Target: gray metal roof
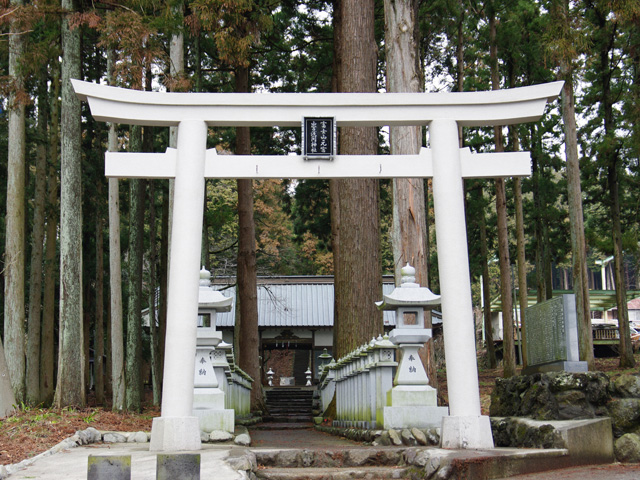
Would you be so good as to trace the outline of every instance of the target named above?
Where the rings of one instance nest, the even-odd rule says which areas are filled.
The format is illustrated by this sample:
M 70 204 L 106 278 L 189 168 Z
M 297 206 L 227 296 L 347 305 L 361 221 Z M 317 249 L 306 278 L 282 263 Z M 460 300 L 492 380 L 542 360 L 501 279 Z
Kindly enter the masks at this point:
M 266 284 L 260 283 L 257 288 L 258 316 L 259 327 L 298 327 L 302 328 L 311 327 L 333 327 L 334 315 L 334 292 L 333 283 L 291 283 L 290 279 L 277 284 L 273 279 Z M 218 313 L 216 317 L 216 327 L 233 327 L 235 323 L 236 288 L 228 288 L 222 291 L 223 295 L 235 298 L 230 312 Z M 395 315 L 393 311 L 384 311 L 383 316 L 385 326 L 395 326 Z M 395 288 L 393 283 L 384 283 L 380 298 L 385 294 L 389 294 Z M 225 286 L 217 284 L 212 287 L 221 289 Z

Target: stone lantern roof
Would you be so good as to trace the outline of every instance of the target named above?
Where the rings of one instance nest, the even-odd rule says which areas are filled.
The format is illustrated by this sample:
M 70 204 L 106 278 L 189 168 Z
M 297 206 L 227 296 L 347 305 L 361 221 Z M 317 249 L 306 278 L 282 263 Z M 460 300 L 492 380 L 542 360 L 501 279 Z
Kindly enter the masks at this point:
M 407 263 L 401 270 L 401 286 L 396 288 L 389 294 L 383 296 L 383 301 L 375 302 L 379 309 L 384 310 L 396 310 L 401 307 L 422 307 L 424 308 L 441 304 L 440 296 L 435 294 L 429 289 L 421 286 L 415 282 L 415 268 L 411 266 Z
M 227 312 L 231 310 L 233 301 L 233 298 L 224 296 L 220 291 L 211 288 L 211 275 L 203 266 L 200 272 L 200 277 L 198 301 L 199 310 L 208 309 L 213 309 L 219 312 Z

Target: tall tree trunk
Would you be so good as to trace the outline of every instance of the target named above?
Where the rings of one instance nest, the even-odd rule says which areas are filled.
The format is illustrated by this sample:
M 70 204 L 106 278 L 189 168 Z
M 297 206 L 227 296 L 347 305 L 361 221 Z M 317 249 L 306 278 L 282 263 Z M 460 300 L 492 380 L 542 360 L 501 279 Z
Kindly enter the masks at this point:
M 73 405 L 80 406 L 85 404 L 84 375 L 85 363 L 82 355 L 78 355 L 78 346 L 83 345 L 82 266 L 82 226 L 81 121 L 80 102 L 75 93 L 70 82 L 71 78 L 81 79 L 81 67 L 80 28 L 70 29 L 69 18 L 65 17 L 62 23 L 62 59 L 61 164 L 61 211 L 60 234 L 60 323 L 58 373 L 55 401 L 57 407 Z M 70 13 L 76 11 L 75 0 L 62 0 L 62 9 Z
M 60 106 L 59 102 L 60 84 L 59 64 L 56 62 L 52 67 L 51 92 L 51 120 L 49 134 L 49 163 L 47 179 L 46 243 L 45 248 L 43 300 L 40 363 L 40 401 L 47 405 L 53 401 L 54 391 L 54 371 L 55 353 L 54 349 L 55 335 L 54 331 L 55 323 L 55 301 L 58 219 L 59 204 L 58 193 L 58 157 L 60 141 L 59 122 L 59 116 Z
M 111 339 L 110 350 L 112 397 L 112 407 L 114 411 L 122 411 L 125 407 L 125 389 L 123 315 L 121 262 L 120 229 L 119 196 L 119 182 L 117 178 L 109 178 L 109 246 L 110 268 L 110 335 Z M 109 151 L 117 151 L 115 129 L 115 125 L 111 124 L 110 129 Z
M 9 74 L 15 83 L 15 87 L 9 95 L 7 189 L 5 226 L 4 279 L 4 340 L 7 364 L 15 397 L 18 402 L 25 401 L 25 374 L 26 370 L 25 349 L 25 177 L 25 106 L 19 95 L 23 88 L 24 83 L 19 64 L 24 50 L 24 38 L 17 20 L 11 20 L 9 43 Z M 20 0 L 11 0 L 12 8 L 18 8 L 24 3 Z
M 156 289 L 157 283 L 157 231 L 155 182 L 149 182 L 148 196 L 149 214 L 149 257 L 148 261 L 149 269 L 149 276 L 147 296 L 149 317 L 150 333 L 151 377 L 154 405 L 160 405 L 161 400 L 162 382 L 162 370 L 159 369 L 161 356 L 159 350 L 160 343 L 158 338 L 159 330 L 156 323 L 157 315 Z M 154 128 L 150 126 L 144 127 L 143 148 L 145 152 L 153 152 Z M 152 91 L 152 81 L 153 77 L 150 63 L 145 67 L 145 91 Z
M 504 377 L 508 378 L 516 374 L 515 360 L 511 276 L 511 268 L 510 263 L 506 203 L 506 191 L 504 178 L 497 178 L 495 182 L 496 192 L 496 207 L 498 230 L 498 240 L 501 286 L 502 315 L 503 319 L 503 355 Z M 499 90 L 499 79 L 496 34 L 497 26 L 495 13 L 492 9 L 489 15 L 490 38 L 491 77 L 493 90 Z M 494 130 L 495 152 L 504 152 L 502 131 L 502 127 L 496 126 Z
M 162 373 L 164 370 L 164 356 L 167 310 L 168 288 L 168 269 L 169 223 L 169 185 L 165 184 L 162 190 L 162 204 L 160 256 L 160 270 L 159 274 L 160 290 L 159 294 L 160 298 L 158 326 L 158 367 L 162 381 Z
M 107 301 L 105 306 L 106 310 L 105 323 L 105 362 L 104 369 L 105 367 L 104 382 L 104 393 L 106 399 L 113 399 L 112 376 L 112 364 L 111 345 L 112 347 L 111 338 L 111 308 L 110 295 L 108 295 L 109 301 Z
M 596 16 L 602 37 L 598 46 L 600 83 L 602 87 L 600 98 L 603 115 L 605 142 L 601 147 L 600 154 L 607 169 L 607 177 L 609 192 L 609 202 L 612 227 L 612 232 L 614 263 L 614 282 L 618 315 L 618 322 L 620 341 L 620 367 L 625 368 L 636 366 L 630 338 L 630 329 L 628 317 L 625 280 L 623 264 L 624 256 L 622 245 L 622 235 L 620 197 L 620 176 L 624 174 L 616 137 L 616 127 L 614 119 L 614 99 L 611 90 L 611 70 L 618 66 L 611 66 L 609 57 L 613 42 L 609 38 L 616 34 L 614 26 L 612 33 L 607 25 L 608 20 L 605 16 L 605 12 L 596 9 Z
M 40 352 L 42 309 L 42 283 L 46 192 L 47 146 L 48 100 L 47 77 L 45 72 L 38 86 L 38 132 L 40 136 L 36 151 L 36 169 L 31 256 L 29 298 L 29 312 L 27 326 L 28 331 L 27 340 L 27 367 L 26 388 L 27 402 L 36 405 L 40 402 Z
M 144 199 L 145 181 L 138 179 L 130 179 L 129 247 L 128 245 L 129 269 L 128 281 L 129 285 L 125 356 L 126 354 L 125 369 L 126 383 L 125 398 L 126 410 L 132 412 L 141 410 L 142 404 L 142 374 L 141 370 L 142 352 L 142 329 L 141 322 L 142 288 L 143 241 L 144 221 Z M 142 129 L 138 126 L 132 126 L 130 136 L 130 150 L 134 152 L 142 151 Z
M 153 401 L 154 405 L 160 405 L 161 397 L 162 372 L 159 368 L 159 330 L 156 321 L 157 316 L 156 289 L 157 282 L 156 281 L 157 272 L 156 268 L 157 256 L 157 227 L 155 203 L 155 182 L 149 182 L 149 223 L 150 227 L 149 268 L 149 287 L 148 291 L 149 317 L 151 340 L 151 365 L 153 396 Z
M 101 208 L 98 208 L 96 222 L 96 274 L 95 297 L 95 323 L 94 346 L 94 378 L 96 401 L 98 405 L 104 405 L 104 297 L 104 270 L 103 266 L 104 262 L 103 255 L 104 251 L 103 240 L 103 236 L 104 222 L 102 216 Z M 98 199 L 103 199 L 103 181 L 99 180 L 96 186 L 96 195 Z
M 395 178 L 393 182 L 393 216 L 392 243 L 394 259 L 396 286 L 400 285 L 401 275 L 400 270 L 407 262 L 416 268 L 416 282 L 428 287 L 429 279 L 427 260 L 428 256 L 426 211 L 424 185 L 423 179 Z M 385 20 L 385 34 L 387 90 L 391 92 L 418 92 L 422 91 L 419 70 L 417 44 L 414 36 L 418 5 L 417 0 L 384 0 Z M 421 127 L 390 127 L 390 140 L 391 154 L 418 154 L 422 143 Z M 420 351 L 430 385 L 437 389 L 437 379 L 433 348 L 433 341 L 429 340 Z M 431 328 L 431 317 L 428 313 L 425 317 L 425 328 Z
M 14 395 L 9 372 L 2 343 L 0 339 L 0 419 L 12 414 L 15 410 L 16 401 Z
M 91 332 L 91 320 L 95 305 L 92 303 L 93 299 L 91 295 L 92 294 L 90 282 L 88 282 L 84 285 L 83 292 L 83 360 L 85 364 L 84 375 L 85 392 L 89 392 L 91 388 L 91 381 L 90 360 L 91 350 L 90 346 Z M 83 266 L 87 264 L 87 262 L 83 262 Z
M 177 79 L 183 76 L 185 71 L 184 48 L 184 35 L 181 29 L 172 34 L 170 44 L 170 74 L 173 78 Z M 169 204 L 167 230 L 168 233 L 167 238 L 169 242 L 171 238 L 171 230 L 173 222 L 172 216 L 173 214 L 173 201 L 175 178 L 169 179 L 169 187 L 168 198 Z M 174 5 L 172 12 L 176 18 L 179 25 L 183 25 L 184 21 L 184 2 L 179 2 Z M 177 149 L 178 127 L 170 127 L 169 146 Z M 170 260 L 169 261 L 170 252 L 168 249 L 167 254 L 167 282 L 168 280 Z M 162 338 L 162 348 L 164 345 L 164 335 Z M 168 282 L 165 288 L 168 295 Z M 161 353 L 164 357 L 164 347 Z
M 545 271 L 544 262 L 544 252 L 545 234 L 542 215 L 542 201 L 540 187 L 542 174 L 537 152 L 535 151 L 536 137 L 536 132 L 535 125 L 530 125 L 530 133 L 532 150 L 532 188 L 534 209 L 535 258 L 535 264 L 537 303 L 547 300 L 546 295 L 546 285 L 544 271 Z
M 120 228 L 119 191 L 119 182 L 117 178 L 110 178 L 108 182 L 109 192 L 109 244 L 110 272 L 110 331 L 111 345 L 110 352 L 112 395 L 112 410 L 121 412 L 125 407 L 124 341 L 123 328 L 122 282 L 121 261 Z M 118 142 L 115 125 L 110 123 L 108 137 L 108 150 L 114 152 L 118 150 Z M 110 49 L 107 53 L 108 63 L 108 80 L 110 84 L 114 84 L 114 51 Z
M 335 280 L 336 319 L 334 326 L 334 356 L 340 357 L 382 331 L 382 314 L 374 307 L 381 294 L 381 278 L 378 191 L 378 183 L 376 179 L 341 180 L 336 181 L 339 200 L 339 255 L 336 262 L 334 256 Z M 341 55 L 338 59 L 340 76 L 337 84 L 342 92 L 376 92 L 376 74 L 377 48 L 374 35 L 374 1 L 340 0 L 339 11 L 333 13 L 340 16 Z M 377 153 L 377 130 L 371 127 L 341 127 L 340 149 L 342 154 L 366 154 L 373 155 Z
M 576 299 L 577 318 L 579 329 L 579 341 L 580 359 L 587 362 L 589 370 L 595 369 L 594 358 L 590 306 L 589 288 L 587 274 L 586 240 L 584 232 L 584 222 L 581 187 L 580 170 L 577 143 L 577 132 L 575 114 L 575 104 L 573 82 L 573 67 L 570 60 L 562 59 L 560 67 L 560 76 L 565 81 L 562 92 L 561 102 L 565 142 L 566 170 L 572 254 L 572 272 L 573 288 Z M 569 7 L 569 0 L 561 0 L 562 9 L 568 21 Z
M 521 178 L 515 177 L 513 186 L 515 199 L 516 219 L 517 251 L 517 277 L 520 327 L 520 349 L 522 356 L 521 361 L 523 368 L 527 366 L 526 357 L 526 343 L 524 340 L 526 337 L 526 310 L 528 306 L 528 297 L 526 271 L 526 264 L 525 249 L 526 245 L 524 227 L 523 197 L 522 193 Z M 510 134 L 512 139 L 513 151 L 520 151 L 520 146 L 517 128 L 510 127 Z
M 256 248 L 253 196 L 253 181 L 244 179 L 237 181 L 238 195 L 238 220 L 239 224 L 237 270 L 238 296 L 240 319 L 240 329 L 236 328 L 239 334 L 239 366 L 255 380 L 251 393 L 251 409 L 256 410 L 260 408 L 262 403 L 262 390 L 260 365 L 258 356 L 259 342 L 257 295 Z M 248 127 L 237 127 L 236 132 L 236 154 L 243 155 L 250 155 L 250 132 Z M 249 92 L 249 72 L 248 67 L 238 66 L 236 70 L 236 92 Z
M 482 269 L 482 290 L 484 303 L 483 308 L 483 312 L 485 335 L 485 340 L 487 351 L 488 361 L 488 365 L 491 370 L 497 368 L 497 362 L 493 332 L 491 305 L 490 278 L 489 270 L 486 219 L 484 212 L 484 203 L 482 209 L 482 213 L 478 219 L 480 235 L 480 242 Z M 481 187 L 479 190 L 479 200 L 483 202 L 483 191 Z
M 339 273 L 335 267 L 339 263 L 340 233 L 340 210 L 339 185 L 337 179 L 329 179 L 329 207 L 331 222 L 331 246 L 333 259 L 334 275 L 334 326 L 340 323 L 337 297 L 335 294 L 336 285 L 340 284 Z M 342 17 L 337 13 L 341 11 L 341 6 L 342 0 L 333 0 L 333 48 L 332 71 L 332 92 L 340 92 L 341 73 L 342 39 L 343 34 L 342 29 Z M 337 345 L 337 329 L 334 327 L 332 345 Z M 333 356 L 337 358 L 334 349 Z

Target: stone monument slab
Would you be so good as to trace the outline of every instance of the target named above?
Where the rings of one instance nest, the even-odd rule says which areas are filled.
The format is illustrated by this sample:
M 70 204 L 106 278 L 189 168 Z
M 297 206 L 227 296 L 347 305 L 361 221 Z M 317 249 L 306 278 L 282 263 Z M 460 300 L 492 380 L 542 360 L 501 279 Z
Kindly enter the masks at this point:
M 527 366 L 523 371 L 523 375 L 549 371 L 588 372 L 587 363 L 579 360 L 578 328 L 574 294 L 564 294 L 526 309 L 526 336 L 524 340 L 526 344 Z

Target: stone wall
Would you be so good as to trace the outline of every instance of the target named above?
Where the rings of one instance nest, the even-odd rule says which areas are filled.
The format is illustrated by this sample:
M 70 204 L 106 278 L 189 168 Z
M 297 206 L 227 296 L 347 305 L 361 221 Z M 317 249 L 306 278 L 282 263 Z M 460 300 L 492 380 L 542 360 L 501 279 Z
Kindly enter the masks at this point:
M 558 372 L 518 376 L 507 379 L 498 378 L 491 398 L 490 417 L 525 417 L 537 420 L 571 420 L 610 417 L 615 440 L 625 435 L 625 441 L 629 441 L 627 434 L 632 434 L 634 440 L 640 433 L 640 375 L 623 375 L 611 381 L 607 375 L 601 372 L 576 373 Z M 501 438 L 516 431 L 524 438 L 533 435 L 541 435 L 540 432 L 534 433 L 517 430 L 509 423 L 502 423 L 500 429 L 494 421 L 494 438 Z M 553 443 L 553 436 L 547 437 L 543 441 Z M 496 445 L 504 443 L 497 439 Z

